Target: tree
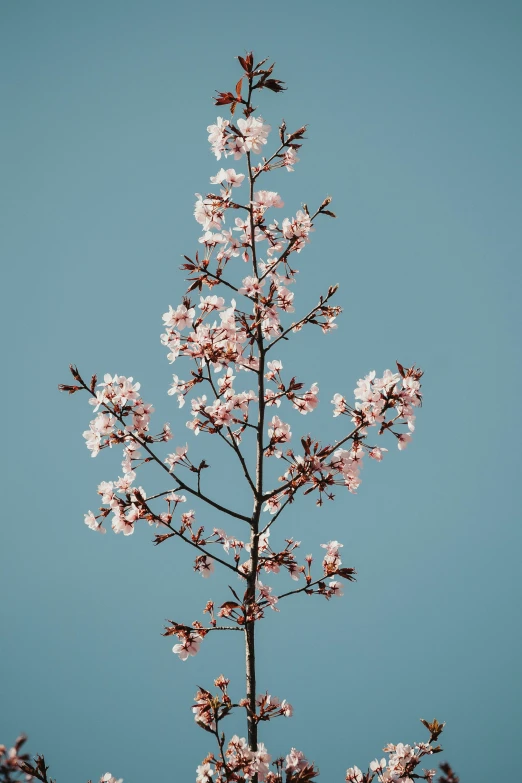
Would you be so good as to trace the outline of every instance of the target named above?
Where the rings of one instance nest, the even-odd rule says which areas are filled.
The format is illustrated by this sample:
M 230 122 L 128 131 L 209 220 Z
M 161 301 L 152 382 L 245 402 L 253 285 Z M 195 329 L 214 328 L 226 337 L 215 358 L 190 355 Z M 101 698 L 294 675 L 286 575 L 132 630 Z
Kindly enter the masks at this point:
M 193 550 L 195 571 L 208 578 L 217 566 L 233 572 L 239 582 L 221 602 L 209 600 L 205 607 L 206 623 L 169 621 L 163 636 L 177 636 L 173 651 L 184 661 L 196 654 L 208 633 L 234 631 L 244 637 L 246 693 L 236 700 L 229 693 L 230 681 L 221 675 L 214 680 L 215 693 L 200 687 L 192 709 L 199 726 L 214 737 L 215 747 L 197 768 L 197 783 L 312 781 L 319 770 L 293 747 L 285 758 L 272 759 L 258 733 L 263 721 L 292 715 L 292 705 L 267 693 L 259 694 L 256 685 L 256 627 L 269 608 L 278 612 L 280 602 L 297 593 L 329 599 L 342 596 L 344 586 L 355 581 L 355 569 L 342 564 L 339 541 L 324 542 L 321 566 L 312 568 L 313 555 L 298 558 L 299 543 L 285 532 L 282 549 L 272 543 L 272 532 L 280 527 L 282 514 L 299 493 L 315 494 L 317 505 L 334 498 L 333 487 L 342 486 L 355 493 L 364 456 L 381 462 L 388 449 L 376 444 L 380 435 L 403 450 L 411 440 L 417 407 L 421 405 L 421 370 L 397 364 L 397 371 L 372 372 L 358 382 L 353 405 L 341 394 L 333 395 L 333 417 L 347 417 L 349 425 L 331 445 L 305 434 L 293 448 L 291 424 L 280 418 L 286 406 L 305 416 L 318 406 L 319 385 L 314 382 L 308 387 L 285 369 L 274 350 L 306 328 L 318 327 L 327 335 L 342 309 L 331 302 L 339 287 L 331 284 L 308 313 L 289 323 L 286 316 L 294 312 L 295 258 L 303 251 L 319 218 L 335 216 L 326 197 L 314 211 L 305 204 L 291 219 L 275 220 L 273 210 L 285 207 L 279 193 L 259 188 L 266 174 L 280 167 L 293 172 L 306 133 L 306 125 L 289 134 L 284 121 L 279 128 L 279 141 L 270 156 L 263 156 L 271 128 L 257 112 L 253 101 L 263 89 L 280 94 L 285 88 L 265 59 L 256 64 L 252 52 L 238 58 L 242 73 L 233 91 L 218 92 L 215 103 L 230 110 L 230 119 L 220 118 L 208 127 L 209 141 L 217 160 L 231 158 L 244 164 L 245 173 L 222 168 L 210 179 L 214 191 L 198 198 L 193 213 L 202 230 L 201 251 L 186 257 L 183 266 L 189 284 L 180 304 L 163 315 L 165 331 L 161 338 L 171 363 L 187 359 L 191 368 L 186 381 L 175 375 L 169 392 L 182 408 L 190 394 L 191 417 L 186 425 L 194 433 L 214 434 L 241 469 L 252 499 L 252 513 L 244 513 L 211 497 L 204 486 L 205 459 L 190 457 L 188 445 L 179 445 L 165 456 L 157 446 L 173 439 L 169 424 L 151 435 L 152 406 L 142 398 L 140 384 L 130 377 L 105 375 L 101 384 L 94 374 L 88 382 L 74 365 L 70 367 L 74 382 L 59 387 L 70 394 L 86 392 L 96 415 L 83 435 L 93 458 L 105 448 L 123 447 L 122 478 L 100 483 L 101 508 L 84 516 L 87 527 L 105 534 L 109 520 L 114 533 L 133 534 L 137 525 L 147 523 L 156 528 L 155 545 L 179 538 Z M 385 746 L 390 758 L 372 761 L 366 773 L 351 766 L 345 779 L 354 783 L 421 778 L 432 781 L 436 770 L 415 771 L 425 756 L 441 751 L 436 742 L 445 724 L 423 721 L 429 733 L 429 742 Z M 243 523 L 246 534 L 242 540 L 228 534 L 223 527 L 207 530 L 196 522 L 195 510 L 183 511 L 188 499 Z M 166 489 L 151 496 L 135 481 L 146 464 L 164 474 Z M 15 751 L 11 765 L 42 781 L 48 781 L 44 757 L 32 764 Z M 246 738 L 235 735 L 227 739 L 223 724 L 233 710 L 245 711 Z M 285 570 L 296 585 L 278 592 L 261 580 Z M 275 463 L 284 467 L 275 486 L 267 486 L 266 466 Z M 236 390 L 242 377 L 247 388 Z M 116 780 L 107 772 L 103 783 Z

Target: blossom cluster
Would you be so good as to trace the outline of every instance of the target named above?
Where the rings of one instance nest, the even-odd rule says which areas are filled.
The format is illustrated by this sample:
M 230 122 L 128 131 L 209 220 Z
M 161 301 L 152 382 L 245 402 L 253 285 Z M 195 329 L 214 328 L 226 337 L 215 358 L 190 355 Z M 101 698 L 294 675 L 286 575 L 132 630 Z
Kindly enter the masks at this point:
M 257 751 L 252 751 L 245 739 L 234 735 L 228 743 L 224 754 L 219 759 L 210 753 L 197 769 L 196 783 L 225 783 L 225 781 L 249 781 L 256 775 L 260 783 L 283 783 L 283 773 L 286 783 L 312 781 L 318 776 L 319 772 L 313 763 L 309 762 L 301 751 L 293 748 L 285 758 L 279 758 L 273 761 L 264 744 L 259 742 Z M 434 721 L 430 724 L 426 721 L 421 721 L 430 727 L 436 727 L 428 742 L 421 742 L 411 745 L 401 743 L 386 745 L 383 750 L 389 756 L 372 761 L 365 772 L 355 765 L 346 770 L 346 783 L 371 783 L 375 780 L 381 783 L 412 783 L 416 780 L 424 780 L 428 783 L 433 783 L 436 773 L 434 768 L 418 770 L 424 758 L 440 752 L 440 746 L 434 744 L 444 725 Z M 209 723 L 207 718 L 200 720 L 196 717 L 202 727 L 216 733 L 219 721 Z M 222 708 L 220 699 L 215 699 L 214 704 L 214 712 Z M 223 717 L 230 711 L 232 705 L 226 702 Z M 199 706 L 199 702 L 205 702 L 205 696 L 198 701 L 198 710 L 205 708 Z M 267 695 L 264 700 L 269 703 L 272 698 Z M 442 769 L 452 769 L 447 765 L 440 765 Z M 278 714 L 284 714 L 278 705 Z M 264 701 L 258 697 L 256 704 Z M 274 771 L 270 770 L 270 766 L 275 767 Z
M 225 762 L 211 755 L 196 769 L 196 783 L 226 783 L 230 781 L 251 781 L 255 776 L 260 783 L 277 783 L 282 780 L 281 774 L 284 769 L 286 782 L 303 783 L 311 780 L 318 774 L 318 770 L 309 762 L 301 751 L 292 748 L 286 758 L 273 761 L 264 744 L 260 741 L 256 751 L 251 750 L 245 738 L 234 735 L 228 743 L 224 754 Z M 276 772 L 269 769 L 271 765 L 275 767 Z
M 335 405 L 334 416 L 348 415 L 351 419 L 355 429 L 341 442 L 350 441 L 350 448 L 338 448 L 340 442 L 335 446 L 324 446 L 308 437 L 300 440 L 305 450 L 303 454 L 297 454 L 291 449 L 286 452 L 287 469 L 280 479 L 283 486 L 275 491 L 266 499 L 265 510 L 273 514 L 278 512 L 285 497 L 291 499 L 298 490 L 306 487 L 304 495 L 315 491 L 319 493 L 318 505 L 322 504 L 323 496 L 334 499 L 331 488 L 337 485 L 345 485 L 351 493 L 355 493 L 361 482 L 360 472 L 365 452 L 375 461 L 381 461 L 387 449 L 366 443 L 369 429 L 379 425 L 379 436 L 388 431 L 396 437 L 399 450 L 403 450 L 411 439 L 415 421 L 414 408 L 419 406 L 422 401 L 420 386 L 421 371 L 415 367 L 407 368 L 398 365 L 400 371 L 396 374 L 387 369 L 381 378 L 377 378 L 374 371 L 358 382 L 355 392 L 356 401 L 354 406 L 350 407 L 343 396 L 336 394 L 332 401 Z M 396 429 L 406 423 L 409 433 Z
M 28 763 L 30 759 L 29 754 L 21 750 L 28 739 L 23 733 L 16 740 L 13 746 L 9 748 L 0 743 L 0 783 L 13 783 L 24 780 L 28 783 L 34 780 L 33 775 L 27 772 L 22 776 L 23 765 Z
M 45 783 L 56 783 L 47 776 L 48 769 L 46 765 L 44 756 L 38 755 L 32 760 L 28 752 L 22 752 L 22 748 L 27 741 L 27 736 L 22 733 L 16 740 L 11 749 L 0 743 L 0 783 L 31 783 L 36 780 Z M 108 771 L 100 778 L 99 783 L 124 783 L 122 778 L 117 779 Z
M 218 117 L 216 123 L 208 126 L 209 140 L 213 152 L 218 160 L 224 157 L 233 156 L 236 161 L 249 152 L 260 153 L 267 142 L 268 135 L 271 130 L 270 125 L 265 124 L 262 117 L 255 118 L 251 116 L 246 119 L 238 119 L 236 128 L 229 120 Z
M 389 758 L 376 759 L 370 763 L 368 773 L 364 773 L 356 766 L 352 767 L 347 770 L 345 779 L 347 783 L 370 783 L 375 778 L 381 783 L 414 783 L 414 779 L 423 779 L 429 783 L 433 781 L 436 774 L 436 769 L 424 769 L 421 774 L 414 772 L 424 756 L 431 755 L 436 752 L 429 743 L 421 743 L 411 746 L 407 744 L 399 743 L 397 745 L 391 744 L 386 745 L 383 751 L 389 754 Z

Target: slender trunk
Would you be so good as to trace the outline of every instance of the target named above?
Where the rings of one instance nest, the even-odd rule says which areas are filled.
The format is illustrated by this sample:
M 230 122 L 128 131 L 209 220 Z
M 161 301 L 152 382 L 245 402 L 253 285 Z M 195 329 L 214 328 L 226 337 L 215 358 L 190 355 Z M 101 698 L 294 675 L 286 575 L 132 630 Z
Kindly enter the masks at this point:
M 258 414 L 256 448 L 256 468 L 254 505 L 251 523 L 250 552 L 251 567 L 247 582 L 247 614 L 255 601 L 259 548 L 259 524 L 262 505 L 263 485 L 263 442 L 265 409 L 264 392 L 265 350 L 258 305 L 258 295 L 255 299 L 255 310 L 258 322 L 256 336 L 259 362 L 258 377 Z M 247 698 L 249 707 L 247 720 L 248 730 L 248 746 L 251 751 L 258 751 L 258 726 L 255 720 L 256 708 L 256 671 L 255 648 L 255 619 L 246 622 L 245 634 L 246 654 L 246 682 Z M 252 268 L 254 276 L 258 278 L 258 269 L 256 253 L 253 204 L 254 194 L 254 179 L 251 162 L 250 152 L 247 152 L 247 158 L 250 198 L 249 208 L 250 216 L 250 244 L 252 252 Z M 252 91 L 252 78 L 250 78 L 247 104 L 250 108 Z M 257 783 L 257 774 L 253 779 L 253 783 Z
M 247 696 L 249 704 L 249 710 L 247 719 L 248 741 L 249 750 L 253 751 L 257 751 L 257 724 L 252 717 L 255 713 L 256 706 L 255 702 L 256 696 L 256 680 L 255 657 L 255 622 L 247 623 L 245 636 L 246 642 L 246 674 Z
M 259 524 L 262 505 L 263 485 L 263 439 L 265 410 L 264 393 L 264 382 L 265 356 L 262 333 L 259 326 L 258 337 L 259 358 L 258 391 L 259 402 L 258 413 L 256 456 L 256 494 L 251 524 L 250 551 L 251 568 L 247 581 L 247 604 L 255 602 L 257 574 L 259 555 Z M 257 750 L 258 735 L 257 724 L 253 718 L 256 711 L 256 679 L 255 656 L 255 619 L 246 623 L 245 643 L 246 647 L 246 675 L 247 697 L 249 705 L 248 726 L 248 741 L 249 749 L 253 751 Z
M 258 562 L 259 556 L 259 524 L 262 505 L 263 483 L 263 440 L 265 407 L 264 398 L 264 377 L 265 361 L 263 341 L 261 329 L 259 329 L 258 337 L 259 355 L 259 381 L 258 385 L 259 405 L 258 412 L 256 460 L 256 494 L 251 524 L 250 553 L 251 564 L 250 573 L 247 580 L 247 605 L 255 601 Z M 255 619 L 246 623 L 245 643 L 246 647 L 246 683 L 249 711 L 247 720 L 248 728 L 248 744 L 251 751 L 257 751 L 258 735 L 258 727 L 254 717 L 256 710 Z M 256 775 L 254 782 L 258 781 Z

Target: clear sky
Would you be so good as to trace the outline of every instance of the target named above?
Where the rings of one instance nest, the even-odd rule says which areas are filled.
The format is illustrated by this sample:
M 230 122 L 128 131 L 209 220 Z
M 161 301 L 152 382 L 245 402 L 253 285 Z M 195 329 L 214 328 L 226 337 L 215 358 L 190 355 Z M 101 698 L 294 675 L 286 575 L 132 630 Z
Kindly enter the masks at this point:
M 274 178 L 289 214 L 330 194 L 339 219 L 319 224 L 309 247 L 299 257 L 298 313 L 330 283 L 340 282 L 338 301 L 346 308 L 335 334 L 296 340 L 282 357 L 306 383 L 320 381 L 322 408 L 298 424 L 328 440 L 338 432 L 329 401 L 336 390 L 351 395 L 357 379 L 369 371 L 418 362 L 425 370 L 425 401 L 413 442 L 403 454 L 392 448 L 384 463 L 367 465 L 358 495 L 338 492 L 336 502 L 319 511 L 307 498 L 292 507 L 283 530 L 319 556 L 319 544 L 332 538 L 344 542 L 344 562 L 357 568 L 360 580 L 338 601 L 296 597 L 260 627 L 260 687 L 294 703 L 295 718 L 270 725 L 264 735 L 274 757 L 294 745 L 315 760 L 325 781 L 343 780 L 347 765 L 367 765 L 386 743 L 426 738 L 418 718 L 446 720 L 445 753 L 464 781 L 514 780 L 521 726 L 520 534 L 520 332 L 522 4 L 505 0 L 326 2 L 231 4 L 120 0 L 4 2 L 0 3 L 1 169 L 0 247 L 3 264 L 4 482 L 0 554 L 1 689 L 0 741 L 8 743 L 24 729 L 33 752 L 45 752 L 58 783 L 82 783 L 109 770 L 130 782 L 194 780 L 194 769 L 212 745 L 193 721 L 189 707 L 198 684 L 207 685 L 221 672 L 233 679 L 233 694 L 242 696 L 243 655 L 238 638 L 207 641 L 197 658 L 181 664 L 160 634 L 165 617 L 191 622 L 209 597 L 224 597 L 224 578 L 203 582 L 178 546 L 153 547 L 146 529 L 129 538 L 95 535 L 83 525 L 83 513 L 96 506 L 96 484 L 118 476 L 118 455 L 105 453 L 91 461 L 81 436 L 92 412 L 82 397 L 66 398 L 55 390 L 73 361 L 85 372 L 133 374 L 157 409 L 157 422 L 170 421 L 179 444 L 191 437 L 172 398 L 166 395 L 172 372 L 159 341 L 162 314 L 184 291 L 179 262 L 197 246 L 198 227 L 192 217 L 194 192 L 204 192 L 219 166 L 208 149 L 206 127 L 218 115 L 210 99 L 214 89 L 230 89 L 238 76 L 233 56 L 249 49 L 274 59 L 288 93 L 262 96 L 261 113 L 272 126 L 309 124 L 308 140 L 294 173 Z M 246 493 L 231 480 L 212 446 L 201 435 L 194 448 L 210 457 L 209 490 L 245 505 Z M 210 528 L 225 521 L 200 509 L 198 518 Z

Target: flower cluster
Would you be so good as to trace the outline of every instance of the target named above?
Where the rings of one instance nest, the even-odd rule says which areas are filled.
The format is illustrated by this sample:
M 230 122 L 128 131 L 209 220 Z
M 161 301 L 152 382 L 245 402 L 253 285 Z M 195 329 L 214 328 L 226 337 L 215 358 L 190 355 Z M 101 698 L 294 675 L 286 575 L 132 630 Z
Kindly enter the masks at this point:
M 257 721 L 266 721 L 278 716 L 291 717 L 293 714 L 293 709 L 292 705 L 288 703 L 286 699 L 280 700 L 276 697 L 272 696 L 268 693 L 257 695 L 256 704 L 258 708 L 256 715 Z
M 413 411 L 422 401 L 420 386 L 421 371 L 414 367 L 406 369 L 398 365 L 400 372 L 395 374 L 387 369 L 382 378 L 375 378 L 375 371 L 359 382 L 354 394 L 358 400 L 353 407 L 348 406 L 345 398 L 338 394 L 334 395 L 334 416 L 347 415 L 351 417 L 354 427 L 353 431 L 338 444 L 350 441 L 350 448 L 323 446 L 309 437 L 301 439 L 304 450 L 304 454 L 295 454 L 293 450 L 286 451 L 288 467 L 280 479 L 283 486 L 272 492 L 265 502 L 265 510 L 273 514 L 279 511 L 283 497 L 291 498 L 299 489 L 307 487 L 304 494 L 317 491 L 319 495 L 318 505 L 322 504 L 324 495 L 330 499 L 335 498 L 330 489 L 336 485 L 345 485 L 351 493 L 355 493 L 361 482 L 360 472 L 365 452 L 375 461 L 381 461 L 386 448 L 367 444 L 368 429 L 380 424 L 378 435 L 388 431 L 396 437 L 399 449 L 403 450 L 411 439 L 415 418 Z M 318 403 L 313 386 L 311 392 L 311 410 Z M 397 430 L 403 424 L 407 425 L 410 432 L 406 433 Z M 303 402 L 301 407 L 306 408 L 307 403 Z
M 200 645 L 206 632 L 199 623 L 193 622 L 193 628 L 181 625 L 169 620 L 170 626 L 165 629 L 164 636 L 176 635 L 181 641 L 174 645 L 172 649 L 175 654 L 183 661 L 187 660 L 189 656 L 193 656 L 197 654 Z
M 368 427 L 380 424 L 379 435 L 389 429 L 397 438 L 399 450 L 403 450 L 411 439 L 411 434 L 398 432 L 392 428 L 405 423 L 410 433 L 415 429 L 415 420 L 414 409 L 422 404 L 422 399 L 420 379 L 424 373 L 416 367 L 405 368 L 397 362 L 399 373 L 392 373 L 388 368 L 381 378 L 376 378 L 375 370 L 368 374 L 364 379 L 360 379 L 354 392 L 357 401 L 351 409 L 347 404 L 345 398 L 338 394 L 333 396 L 334 416 L 349 415 L 354 423 L 361 428 L 361 437 L 365 435 Z M 392 409 L 394 414 L 392 418 L 386 419 L 386 413 Z M 370 450 L 370 455 L 379 460 L 383 458 L 381 454 L 372 455 Z
M 311 764 L 307 760 L 303 753 L 293 748 L 285 759 L 278 759 L 273 762 L 263 742 L 258 743 L 257 750 L 253 751 L 248 747 L 247 739 L 234 735 L 228 743 L 224 754 L 225 762 L 210 755 L 197 769 L 196 783 L 226 783 L 230 781 L 251 781 L 255 776 L 260 783 L 281 783 L 283 769 L 287 783 L 306 783 L 318 775 L 318 770 Z M 271 771 L 270 766 L 274 767 L 276 771 Z
M 27 739 L 26 735 L 21 734 L 16 740 L 13 746 L 9 748 L 0 743 L 0 783 L 17 783 L 23 779 L 28 783 L 34 780 L 33 775 L 28 771 L 24 770 L 25 774 L 22 776 L 23 766 L 29 762 L 30 758 L 29 754 L 22 751 L 22 746 L 26 743 Z
M 195 697 L 195 703 L 192 708 L 194 715 L 194 719 L 199 726 L 207 731 L 215 732 L 220 720 L 227 716 L 234 706 L 227 692 L 227 689 L 230 681 L 221 674 L 214 682 L 214 685 L 220 689 L 221 693 L 215 696 L 205 689 L 200 688 Z
M 414 783 L 414 779 L 423 779 L 431 783 L 436 775 L 436 769 L 423 769 L 423 774 L 413 773 L 425 755 L 431 755 L 436 751 L 427 743 L 420 743 L 413 746 L 401 743 L 395 745 L 389 743 L 383 750 L 389 754 L 389 758 L 376 759 L 370 763 L 368 771 L 365 775 L 357 766 L 352 767 L 347 770 L 345 780 L 349 783 L 370 783 L 375 778 L 381 783 Z
M 239 160 L 243 155 L 252 152 L 259 154 L 267 141 L 268 135 L 271 130 L 270 125 L 265 124 L 262 117 L 255 118 L 251 116 L 246 119 L 239 118 L 236 128 L 229 120 L 218 117 L 216 123 L 208 126 L 207 130 L 209 134 L 208 140 L 218 161 L 223 157 L 233 156 L 235 160 Z
M 140 383 L 133 383 L 133 377 L 129 377 L 106 374 L 102 383 L 98 384 L 99 390 L 95 392 L 89 401 L 97 415 L 89 424 L 89 429 L 83 433 L 87 447 L 91 452 L 91 457 L 96 457 L 101 449 L 128 440 L 133 436 L 146 439 L 149 428 L 151 414 L 155 409 L 149 404 L 144 402 L 139 394 Z M 118 422 L 124 429 L 114 430 Z M 128 423 L 123 424 L 122 419 L 129 417 Z

